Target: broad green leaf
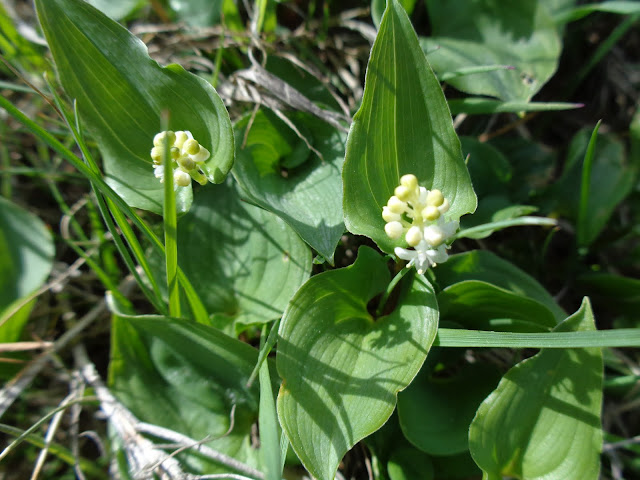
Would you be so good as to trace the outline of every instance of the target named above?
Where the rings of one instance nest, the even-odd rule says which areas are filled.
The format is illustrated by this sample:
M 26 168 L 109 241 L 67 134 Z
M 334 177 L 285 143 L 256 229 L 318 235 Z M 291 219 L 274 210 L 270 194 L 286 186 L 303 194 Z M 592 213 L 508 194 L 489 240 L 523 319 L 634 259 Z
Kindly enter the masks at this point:
M 535 300 L 517 294 L 483 281 L 473 280 L 465 280 L 449 286 L 437 295 L 442 320 L 453 321 L 471 330 L 518 331 L 545 331 L 554 327 L 557 323 L 553 314 L 546 306 Z
M 362 105 L 354 117 L 347 143 L 346 157 L 343 172 L 345 224 L 352 233 L 365 235 L 374 240 L 383 251 L 390 252 L 402 242 L 389 239 L 384 231 L 385 223 L 381 216 L 382 211 L 402 175 L 411 173 L 416 175 L 421 185 L 428 189 L 439 188 L 451 204 L 450 217 L 455 219 L 476 209 L 476 199 L 463 159 L 460 146 L 441 87 L 426 60 L 407 16 L 397 0 L 389 0 L 376 40 L 372 48 L 367 70 Z
M 101 152 L 108 182 L 130 205 L 160 213 L 162 209 L 163 186 L 154 175 L 150 153 L 154 135 L 161 130 L 161 116 L 164 111 L 169 112 L 169 129 L 174 130 L 188 130 L 212 154 L 203 167 L 208 179 L 216 184 L 222 182 L 232 165 L 234 157 L 233 134 L 228 114 L 217 93 L 209 83 L 174 64 L 162 69 L 156 62 L 150 59 L 143 43 L 121 26 L 82 0 L 36 0 L 38 16 L 53 56 L 61 83 L 69 97 L 77 101 L 82 123 L 86 125 L 97 142 Z M 188 211 L 192 196 L 190 187 L 183 187 L 176 192 L 178 212 Z
M 191 322 L 181 321 L 159 316 L 125 317 L 114 315 L 112 326 L 112 349 L 109 375 L 111 388 L 118 397 L 140 420 L 174 430 L 196 439 L 212 438 L 205 444 L 216 450 L 253 466 L 258 466 L 258 452 L 252 448 L 250 436 L 252 425 L 257 419 L 258 401 L 257 388 L 248 389 L 245 384 L 257 359 L 257 351 L 246 344 L 227 336 L 214 328 Z M 229 472 L 228 467 L 222 467 L 197 455 L 189 454 L 182 460 L 202 473 Z M 231 410 L 235 405 L 234 429 L 226 436 L 231 420 Z
M 0 196 L 0 313 L 16 300 L 25 297 L 42 285 L 51 271 L 54 253 L 54 247 L 51 234 L 44 223 L 34 215 Z
M 469 76 L 453 78 L 448 82 L 459 90 L 476 95 L 488 95 L 507 101 L 529 101 L 556 71 L 561 50 L 561 41 L 555 25 L 543 3 L 531 1 L 517 2 L 495 2 L 491 0 L 480 0 L 472 2 L 464 0 L 452 0 L 444 2 L 437 0 L 428 0 L 427 4 L 432 30 L 432 37 L 420 39 L 424 50 L 430 52 L 429 61 L 439 74 L 458 70 L 465 67 L 488 65 L 512 65 L 515 70 L 501 70 Z
M 598 137 L 592 161 L 588 198 L 586 211 L 588 212 L 581 229 L 583 244 L 589 245 L 602 233 L 616 207 L 631 191 L 635 182 L 636 167 L 629 164 L 626 158 L 624 144 L 613 135 L 602 134 Z M 573 221 L 578 223 L 578 216 L 581 186 L 581 169 L 591 132 L 589 128 L 579 131 L 571 142 L 562 176 L 547 194 L 556 206 L 556 212 L 567 217 Z
M 514 293 L 522 297 L 534 300 L 545 306 L 548 310 L 552 312 L 557 322 L 566 318 L 566 314 L 558 305 L 550 294 L 533 278 L 509 262 L 498 257 L 494 254 L 485 250 L 477 250 L 451 256 L 447 262 L 439 265 L 434 271 L 440 288 L 444 289 L 450 285 L 469 280 L 476 280 L 488 283 Z
M 363 246 L 355 263 L 350 267 L 326 272 L 311 278 L 295 295 L 285 313 L 280 327 L 276 367 L 283 380 L 277 402 L 280 422 L 294 450 L 310 473 L 320 480 L 332 480 L 343 455 L 360 440 L 382 426 L 393 412 L 397 393 L 408 385 L 422 365 L 437 331 L 438 313 L 433 289 L 421 275 L 403 281 L 395 310 L 388 315 L 375 319 L 368 312 L 368 302 L 387 287 L 389 276 L 385 259 L 371 249 Z
M 500 479 L 506 476 L 529 480 L 556 478 L 566 480 L 596 480 L 599 474 L 602 437 L 600 418 L 602 399 L 603 362 L 601 348 L 543 350 L 535 356 L 520 363 L 507 372 L 494 392 L 482 403 L 471 425 L 469 433 L 470 450 L 475 461 L 484 470 L 486 479 Z M 580 309 L 556 327 L 555 332 L 595 331 L 594 319 L 589 302 L 585 299 Z
M 196 193 L 192 208 L 178 223 L 179 264 L 201 298 L 209 313 L 221 313 L 242 323 L 262 323 L 280 317 L 290 299 L 311 273 L 311 255 L 307 246 L 285 222 L 271 213 L 241 201 L 234 186 L 224 184 L 219 186 L 200 188 Z
M 407 389 L 398 395 L 398 414 L 403 433 L 410 442 L 421 450 L 432 455 L 451 455 L 468 451 L 468 434 L 469 426 L 480 403 L 496 386 L 500 377 L 495 367 L 481 364 L 466 364 L 452 376 L 441 378 L 435 375 L 429 369 L 423 368 L 420 373 Z
M 238 158 L 233 170 L 233 174 L 242 188 L 242 195 L 259 206 L 279 216 L 297 232 L 301 238 L 331 263 L 336 246 L 344 232 L 342 216 L 342 188 L 340 174 L 344 156 L 344 135 L 318 119 L 305 115 L 292 116 L 292 120 L 311 145 L 324 156 L 320 160 L 293 130 L 269 111 L 260 111 L 251 119 L 247 116 L 236 125 Z M 248 135 L 245 129 L 251 120 Z

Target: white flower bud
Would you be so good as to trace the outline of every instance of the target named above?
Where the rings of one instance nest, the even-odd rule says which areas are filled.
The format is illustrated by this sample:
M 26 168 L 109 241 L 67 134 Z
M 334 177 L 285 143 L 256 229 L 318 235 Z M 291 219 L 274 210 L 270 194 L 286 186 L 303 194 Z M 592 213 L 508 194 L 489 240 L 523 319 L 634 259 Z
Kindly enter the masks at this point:
M 154 146 L 165 146 L 165 139 L 167 139 L 170 147 L 174 144 L 176 137 L 175 133 L 172 131 L 164 131 L 155 135 L 153 140 Z
M 181 169 L 176 169 L 174 173 L 174 182 L 176 186 L 185 187 L 191 184 L 191 176 L 186 172 Z
M 202 163 L 208 159 L 210 155 L 210 152 L 205 148 L 201 145 L 199 145 L 199 150 L 197 154 L 193 155 L 192 154 L 192 159 L 197 163 Z
M 385 224 L 385 231 L 388 236 L 392 239 L 399 239 L 404 231 L 404 229 L 401 223 L 397 221 L 393 221 Z
M 405 239 L 409 245 L 414 247 L 418 245 L 422 239 L 422 233 L 420 228 L 416 226 L 412 226 L 407 232 L 405 236 Z
M 382 218 L 387 222 L 399 222 L 401 219 L 401 215 L 396 213 L 392 212 L 389 207 L 385 206 L 384 208 L 383 206 Z

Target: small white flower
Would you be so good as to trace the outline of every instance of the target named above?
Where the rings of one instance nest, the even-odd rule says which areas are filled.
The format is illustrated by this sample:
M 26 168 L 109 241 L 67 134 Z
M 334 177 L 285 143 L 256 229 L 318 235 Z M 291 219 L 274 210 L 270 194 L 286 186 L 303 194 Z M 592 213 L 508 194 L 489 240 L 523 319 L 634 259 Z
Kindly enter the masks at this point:
M 394 251 L 398 257 L 409 262 L 407 266 L 415 266 L 419 274 L 424 274 L 428 268 L 444 261 L 448 258 L 446 242 L 455 234 L 459 226 L 459 221 L 446 221 L 444 216 L 450 208 L 450 204 L 439 189 L 428 190 L 418 184 L 417 178 L 413 175 L 403 175 L 400 180 L 400 185 L 394 189 L 394 194 L 383 208 L 382 216 L 386 223 L 385 231 L 390 238 L 395 239 L 403 238 L 411 249 L 397 247 Z

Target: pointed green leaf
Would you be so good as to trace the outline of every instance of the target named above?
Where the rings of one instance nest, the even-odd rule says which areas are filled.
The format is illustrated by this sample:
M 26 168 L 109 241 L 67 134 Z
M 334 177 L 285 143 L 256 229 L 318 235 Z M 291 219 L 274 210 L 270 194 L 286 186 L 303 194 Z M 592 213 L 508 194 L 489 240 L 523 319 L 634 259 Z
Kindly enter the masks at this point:
M 425 359 L 437 329 L 438 313 L 433 289 L 421 275 L 403 282 L 396 309 L 388 315 L 374 320 L 367 310 L 368 302 L 387 287 L 389 276 L 385 259 L 368 247 L 361 247 L 356 261 L 352 266 L 314 276 L 300 289 L 285 312 L 280 329 L 277 358 L 278 371 L 283 380 L 278 399 L 278 412 L 281 424 L 294 450 L 310 473 L 321 480 L 333 480 L 339 463 L 345 453 L 360 440 L 382 426 L 394 410 L 397 392 L 406 387 L 417 373 Z
M 511 263 L 500 258 L 491 252 L 484 250 L 477 250 L 451 256 L 448 261 L 440 265 L 434 271 L 437 276 L 438 285 L 443 289 L 456 283 L 468 280 L 476 280 L 489 283 L 523 297 L 537 301 L 553 313 L 558 322 L 567 317 L 565 313 L 558 305 L 550 294 L 532 277 Z
M 450 217 L 456 219 L 475 210 L 476 200 L 467 170 L 464 164 L 459 140 L 454 130 L 450 113 L 439 83 L 428 64 L 407 15 L 396 0 L 389 0 L 368 64 L 362 105 L 354 117 L 347 143 L 346 157 L 343 172 L 345 224 L 351 232 L 371 237 L 383 251 L 390 252 L 402 242 L 389 240 L 384 231 L 385 223 L 381 216 L 382 211 L 402 175 L 411 173 L 417 176 L 420 184 L 428 189 L 439 188 L 451 204 Z
M 77 101 L 82 123 L 86 125 L 98 143 L 109 183 L 130 205 L 160 213 L 162 212 L 163 186 L 154 175 L 150 154 L 154 135 L 161 130 L 161 112 L 169 111 L 169 129 L 174 130 L 187 130 L 212 154 L 203 167 L 208 180 L 217 183 L 222 182 L 232 165 L 234 157 L 233 136 L 228 114 L 214 88 L 207 82 L 176 65 L 163 68 L 149 58 L 145 45 L 124 28 L 82 0 L 37 0 L 36 5 L 39 19 L 55 61 L 60 81 L 69 97 Z M 191 188 L 187 187 L 177 190 L 178 212 L 187 211 L 191 203 Z
M 513 66 L 514 70 L 501 70 L 449 79 L 449 83 L 458 89 L 472 94 L 493 96 L 506 101 L 528 101 L 546 83 L 556 70 L 561 50 L 561 41 L 555 25 L 543 2 L 524 1 L 520 2 L 495 2 L 491 0 L 481 0 L 470 2 L 463 0 L 451 0 L 444 2 L 437 0 L 428 0 L 427 4 L 432 28 L 432 37 L 420 39 L 425 51 L 430 51 L 429 60 L 437 72 L 441 74 L 458 70 L 465 67 L 500 64 Z
M 290 299 L 311 273 L 311 254 L 307 246 L 284 221 L 267 211 L 241 201 L 234 186 L 221 185 L 211 188 L 202 188 L 197 191 L 192 209 L 178 222 L 179 264 L 189 279 L 210 313 L 221 313 L 245 323 L 262 323 L 280 317 Z
M 544 305 L 537 301 L 514 293 L 486 282 L 474 280 L 466 280 L 449 286 L 438 294 L 438 301 L 441 317 L 449 321 L 453 321 L 469 329 L 504 331 L 527 331 L 532 332 L 547 331 L 556 325 L 554 314 Z
M 311 145 L 324 156 L 320 160 L 296 134 L 291 128 L 269 111 L 259 111 L 251 120 L 248 116 L 236 125 L 237 143 L 243 146 L 237 151 L 238 159 L 232 172 L 243 190 L 242 195 L 261 207 L 281 217 L 313 248 L 329 262 L 333 262 L 334 251 L 344 231 L 342 212 L 342 188 L 340 174 L 344 156 L 344 135 L 320 120 L 306 115 L 292 115 L 293 122 Z M 249 133 L 245 133 L 250 121 Z
M 506 476 L 529 480 L 555 478 L 566 480 L 596 480 L 599 474 L 602 437 L 600 418 L 602 398 L 603 361 L 601 348 L 543 350 L 535 356 L 520 363 L 507 372 L 496 389 L 481 405 L 470 427 L 469 438 L 472 457 L 490 479 Z M 585 299 L 580 309 L 555 328 L 556 332 L 595 331 L 594 320 L 589 301 Z

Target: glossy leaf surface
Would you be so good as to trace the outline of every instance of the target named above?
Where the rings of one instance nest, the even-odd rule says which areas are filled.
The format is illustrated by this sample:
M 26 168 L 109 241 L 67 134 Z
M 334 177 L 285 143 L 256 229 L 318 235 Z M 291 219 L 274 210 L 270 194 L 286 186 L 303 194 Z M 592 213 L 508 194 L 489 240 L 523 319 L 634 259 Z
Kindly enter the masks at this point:
M 82 0 L 37 0 L 36 5 L 39 19 L 55 61 L 60 81 L 69 97 L 77 101 L 82 123 L 90 130 L 100 149 L 108 182 L 131 206 L 158 212 L 162 212 L 163 186 L 154 175 L 150 154 L 154 135 L 161 130 L 161 113 L 169 112 L 169 130 L 189 130 L 197 140 L 213 154 L 202 167 L 208 179 L 216 183 L 222 182 L 232 165 L 234 157 L 233 135 L 228 114 L 217 93 L 209 83 L 176 65 L 163 68 L 149 58 L 146 46 L 123 27 Z M 192 198 L 190 186 L 176 191 L 178 213 L 188 210 Z
M 365 235 L 374 240 L 383 251 L 390 252 L 402 242 L 389 240 L 384 231 L 385 223 L 381 216 L 382 211 L 402 175 L 411 173 L 416 175 L 421 185 L 428 189 L 439 188 L 452 205 L 448 217 L 456 219 L 475 210 L 476 199 L 462 156 L 459 140 L 454 130 L 449 110 L 439 83 L 426 60 L 409 19 L 397 0 L 389 0 L 368 64 L 362 105 L 354 117 L 348 139 L 345 163 L 343 171 L 345 224 L 352 233 Z
M 602 399 L 603 361 L 600 347 L 599 348 L 545 350 L 513 367 L 503 378 L 497 388 L 481 405 L 470 427 L 469 438 L 472 456 L 485 473 L 485 478 L 498 479 L 504 476 L 528 479 L 559 478 L 570 480 L 596 480 L 599 474 L 602 437 L 600 418 Z M 589 302 L 585 299 L 580 309 L 553 330 L 560 332 L 595 330 L 594 319 Z
M 420 39 L 424 50 L 429 52 L 429 61 L 438 73 L 452 72 L 465 67 L 488 65 L 512 65 L 514 70 L 500 70 L 449 79 L 449 83 L 458 89 L 471 94 L 493 96 L 506 101 L 528 101 L 546 83 L 556 70 L 561 50 L 561 42 L 556 27 L 543 2 L 494 2 L 490 0 L 480 0 L 472 2 L 457 0 L 442 2 L 438 0 L 428 0 L 427 6 L 433 31 L 431 37 Z
M 210 314 L 223 314 L 244 323 L 262 323 L 280 317 L 290 299 L 299 287 L 309 277 L 311 269 L 311 254 L 307 246 L 285 222 L 270 212 L 241 201 L 235 186 L 225 184 L 197 189 L 192 209 L 178 222 L 179 264 L 193 285 Z
M 451 256 L 448 261 L 440 265 L 434 270 L 440 288 L 444 289 L 451 285 L 468 280 L 476 280 L 488 283 L 514 293 L 522 297 L 529 298 L 538 302 L 551 311 L 558 322 L 566 318 L 566 314 L 558 305 L 550 294 L 532 277 L 511 263 L 500 258 L 487 250 L 478 250 Z
M 314 148 L 322 154 L 323 158 L 319 159 L 296 133 L 274 114 L 267 111 L 259 111 L 252 120 L 250 130 L 246 133 L 249 117 L 245 118 L 236 125 L 238 156 L 233 173 L 242 188 L 242 195 L 261 207 L 279 216 L 291 226 L 306 242 L 326 259 L 332 262 L 336 246 L 344 231 L 342 216 L 342 189 L 340 173 L 344 156 L 344 135 L 318 119 L 304 115 L 295 116 L 293 120 L 300 132 Z
M 404 389 L 418 372 L 435 337 L 438 319 L 437 307 L 433 290 L 423 277 L 408 278 L 400 285 L 401 291 L 395 309 L 388 315 L 374 320 L 367 310 L 368 302 L 387 287 L 389 276 L 385 259 L 369 248 L 362 246 L 356 261 L 352 266 L 315 275 L 300 289 L 285 312 L 279 332 L 277 367 L 283 381 L 278 398 L 278 411 L 280 422 L 297 454 L 307 469 L 320 480 L 332 480 L 343 455 L 360 440 L 381 427 L 393 412 L 398 391 Z

